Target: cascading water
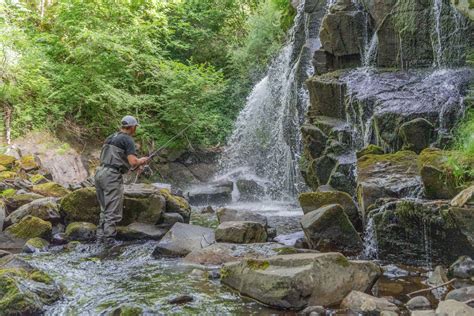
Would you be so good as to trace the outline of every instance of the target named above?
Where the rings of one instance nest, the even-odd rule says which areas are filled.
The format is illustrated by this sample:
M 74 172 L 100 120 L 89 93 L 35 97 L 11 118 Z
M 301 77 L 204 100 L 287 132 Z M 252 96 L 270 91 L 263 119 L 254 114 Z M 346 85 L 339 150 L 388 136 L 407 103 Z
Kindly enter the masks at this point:
M 220 176 L 229 177 L 234 180 L 238 178 L 252 178 L 264 186 L 267 194 L 270 198 L 279 200 L 294 197 L 297 192 L 302 191 L 305 187 L 298 165 L 302 146 L 300 130 L 307 107 L 308 97 L 304 82 L 313 72 L 311 61 L 314 51 L 321 47 L 318 36 L 320 23 L 325 11 L 324 6 L 309 13 L 304 0 L 299 4 L 294 26 L 291 31 L 288 43 L 273 62 L 264 78 L 256 84 L 247 100 L 245 107 L 241 112 L 235 124 L 235 128 L 229 140 L 220 163 L 221 169 Z

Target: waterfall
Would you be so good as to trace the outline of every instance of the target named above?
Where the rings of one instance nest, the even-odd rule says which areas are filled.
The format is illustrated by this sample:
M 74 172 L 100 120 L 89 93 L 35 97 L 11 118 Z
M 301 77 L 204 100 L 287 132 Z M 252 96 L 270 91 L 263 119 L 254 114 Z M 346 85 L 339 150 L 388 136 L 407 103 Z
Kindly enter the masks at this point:
M 377 259 L 378 252 L 376 234 L 375 226 L 373 218 L 369 218 L 369 219 L 365 228 L 362 258 L 365 259 Z
M 228 141 L 228 145 L 225 149 L 220 162 L 220 177 L 225 176 L 233 180 L 240 178 L 249 178 L 264 186 L 267 196 L 273 199 L 292 198 L 296 193 L 306 189 L 298 166 L 301 155 L 302 143 L 300 128 L 303 122 L 308 102 L 308 94 L 303 82 L 314 72 L 311 62 L 314 51 L 320 48 L 319 33 L 319 26 L 325 11 L 325 6 L 312 12 L 305 12 L 305 0 L 298 6 L 294 24 L 289 33 L 289 40 L 270 66 L 265 77 L 255 85 L 247 100 L 246 105 L 237 118 L 234 130 Z

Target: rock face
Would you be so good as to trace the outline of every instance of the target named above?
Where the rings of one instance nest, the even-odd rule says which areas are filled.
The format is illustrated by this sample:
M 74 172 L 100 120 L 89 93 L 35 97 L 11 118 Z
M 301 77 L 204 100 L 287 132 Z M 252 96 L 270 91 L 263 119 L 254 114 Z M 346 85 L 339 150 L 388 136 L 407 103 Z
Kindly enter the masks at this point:
M 299 310 L 309 305 L 332 305 L 341 302 L 344 297 L 353 290 L 365 291 L 370 289 L 381 273 L 380 268 L 373 263 L 362 261 L 349 261 L 342 255 L 338 253 L 322 253 L 320 254 L 301 254 L 276 256 L 266 259 L 245 259 L 240 262 L 229 263 L 225 264 L 221 271 L 221 279 L 223 283 L 237 290 L 241 294 L 252 298 L 272 307 L 278 308 Z
M 433 140 L 434 132 L 434 126 L 427 120 L 423 118 L 416 118 L 401 125 L 399 130 L 400 136 L 403 142 L 402 148 L 406 150 L 410 150 L 419 153 L 430 145 Z
M 345 212 L 351 221 L 354 227 L 358 230 L 362 230 L 362 225 L 357 206 L 352 199 L 350 195 L 344 192 L 336 191 L 327 191 L 325 192 L 316 192 L 302 193 L 299 197 L 300 206 L 301 206 L 305 214 L 320 208 L 321 207 L 332 204 L 338 204 L 342 206 Z
M 434 264 L 444 264 L 454 262 L 459 256 L 474 253 L 474 247 L 463 230 L 463 223 L 458 222 L 455 217 L 451 215 L 452 211 L 447 203 L 438 201 L 426 202 L 411 200 L 399 200 L 385 203 L 371 211 L 369 217 L 374 220 L 378 252 L 378 258 L 384 260 L 425 265 L 427 260 Z M 430 246 L 428 253 L 425 246 L 428 242 Z
M 9 223 L 14 224 L 18 222 L 23 218 L 28 215 L 34 216 L 42 219 L 47 221 L 54 222 L 60 220 L 59 207 L 57 198 L 42 198 L 33 201 L 20 207 L 9 215 L 6 220 Z
M 245 221 L 226 221 L 219 225 L 215 232 L 215 237 L 216 241 L 220 242 L 237 243 L 254 243 L 265 242 L 267 239 L 267 233 L 265 227 L 261 224 L 257 222 Z
M 348 309 L 352 311 L 361 313 L 372 312 L 380 312 L 387 311 L 398 312 L 399 310 L 395 304 L 391 303 L 385 298 L 377 298 L 359 291 L 352 291 L 349 295 L 345 297 L 341 304 L 341 308 Z
M 310 248 L 322 251 L 340 251 L 347 254 L 358 254 L 362 249 L 362 241 L 354 227 L 340 205 L 336 204 L 332 204 L 320 208 L 304 215 L 301 221 L 301 225 Z
M 157 257 L 161 255 L 170 256 L 184 256 L 195 250 L 207 247 L 215 242 L 215 238 L 214 231 L 211 229 L 198 226 L 180 223 L 173 224 L 173 226 L 160 241 L 152 254 Z
M 237 188 L 240 194 L 239 199 L 239 201 L 257 201 L 259 200 L 265 195 L 265 191 L 263 186 L 259 185 L 256 181 L 252 180 L 244 179 L 239 179 L 236 183 Z

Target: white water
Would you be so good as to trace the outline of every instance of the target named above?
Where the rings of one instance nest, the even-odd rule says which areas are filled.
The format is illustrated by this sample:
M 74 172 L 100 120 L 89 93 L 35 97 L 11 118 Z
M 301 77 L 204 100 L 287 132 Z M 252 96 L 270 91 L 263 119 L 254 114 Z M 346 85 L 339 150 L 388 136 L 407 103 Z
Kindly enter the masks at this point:
M 368 221 L 366 227 L 363 240 L 364 244 L 362 256 L 365 259 L 377 259 L 378 253 L 377 242 L 375 226 L 373 218 L 371 217 Z

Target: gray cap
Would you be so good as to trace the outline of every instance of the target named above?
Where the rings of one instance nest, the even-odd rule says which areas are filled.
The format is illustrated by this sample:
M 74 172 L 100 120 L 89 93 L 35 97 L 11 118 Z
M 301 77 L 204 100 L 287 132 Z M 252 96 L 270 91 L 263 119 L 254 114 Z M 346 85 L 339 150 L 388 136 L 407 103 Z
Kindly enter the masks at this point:
M 123 117 L 121 121 L 121 126 L 124 127 L 128 127 L 139 126 L 138 121 L 135 117 L 128 115 L 124 117 Z

